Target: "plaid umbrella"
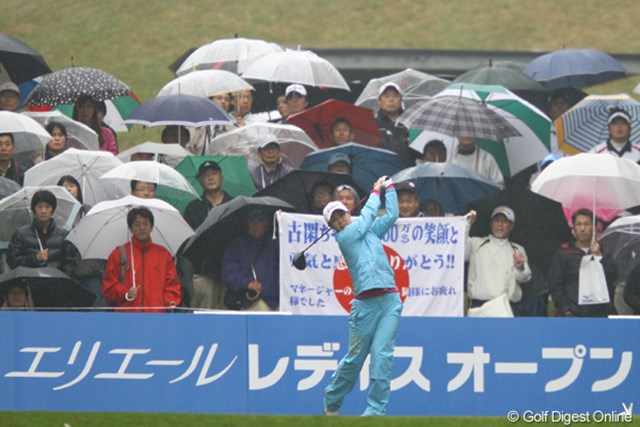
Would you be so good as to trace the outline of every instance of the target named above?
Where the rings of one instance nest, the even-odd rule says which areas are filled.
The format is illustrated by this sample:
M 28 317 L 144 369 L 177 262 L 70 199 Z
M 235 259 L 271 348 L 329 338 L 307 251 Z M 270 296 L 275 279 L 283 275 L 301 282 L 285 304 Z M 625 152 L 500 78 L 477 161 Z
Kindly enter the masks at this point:
M 405 111 L 398 120 L 410 129 L 416 129 L 429 130 L 453 136 L 469 136 L 486 139 L 499 140 L 515 136 L 521 136 L 517 129 L 505 119 L 482 103 L 478 103 L 461 97 L 445 96 L 419 102 Z
M 61 70 L 45 76 L 42 81 L 31 93 L 25 102 L 30 109 L 41 107 L 51 107 L 63 104 L 73 104 L 80 94 L 90 95 L 94 100 L 102 101 L 128 95 L 132 92 L 129 87 L 112 75 L 99 69 L 83 67 L 74 67 Z
M 632 121 L 630 139 L 632 144 L 640 144 L 640 103 L 625 94 L 615 95 L 589 95 L 555 121 L 559 148 L 569 154 L 575 154 L 579 152 L 586 152 L 609 138 L 608 121 L 610 109 L 617 107 L 623 109 L 629 113 Z

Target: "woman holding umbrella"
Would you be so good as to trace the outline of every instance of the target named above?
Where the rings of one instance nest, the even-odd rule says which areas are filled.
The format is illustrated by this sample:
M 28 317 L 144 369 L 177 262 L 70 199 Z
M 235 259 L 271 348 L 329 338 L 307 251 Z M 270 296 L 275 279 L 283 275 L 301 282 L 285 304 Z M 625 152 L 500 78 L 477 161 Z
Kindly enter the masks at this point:
M 108 151 L 116 155 L 118 154 L 118 148 L 114 132 L 110 129 L 101 125 L 98 113 L 98 108 L 96 102 L 90 95 L 80 95 L 77 99 L 74 105 L 72 118 L 88 126 L 95 131 L 98 136 L 100 150 L 104 151 Z
M 65 151 L 68 147 L 68 136 L 66 128 L 62 123 L 54 122 L 50 122 L 46 127 L 47 132 L 51 135 L 51 139 L 46 147 L 44 160 L 47 160 Z

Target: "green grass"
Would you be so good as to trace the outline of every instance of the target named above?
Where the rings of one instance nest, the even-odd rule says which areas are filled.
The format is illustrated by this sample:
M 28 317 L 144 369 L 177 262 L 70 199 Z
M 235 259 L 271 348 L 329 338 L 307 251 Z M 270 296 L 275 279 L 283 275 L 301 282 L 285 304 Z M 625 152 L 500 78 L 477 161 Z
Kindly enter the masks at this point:
M 0 5 L 1 31 L 18 37 L 40 51 L 53 69 L 58 70 L 72 65 L 96 67 L 110 72 L 128 84 L 143 101 L 152 98 L 163 85 L 174 77 L 167 66 L 188 49 L 222 38 L 239 36 L 264 39 L 288 46 L 350 48 L 551 50 L 563 48 L 594 48 L 616 53 L 635 53 L 640 51 L 640 38 L 635 37 L 640 5 L 636 0 L 543 0 L 529 1 L 505 0 L 349 0 L 268 0 L 225 1 L 221 0 L 152 1 L 148 0 L 40 0 L 36 1 L 4 0 Z M 141 141 L 159 139 L 159 130 L 134 128 L 132 132 L 120 135 L 121 150 Z M 635 77 L 595 88 L 591 91 L 607 93 L 630 92 L 640 79 Z

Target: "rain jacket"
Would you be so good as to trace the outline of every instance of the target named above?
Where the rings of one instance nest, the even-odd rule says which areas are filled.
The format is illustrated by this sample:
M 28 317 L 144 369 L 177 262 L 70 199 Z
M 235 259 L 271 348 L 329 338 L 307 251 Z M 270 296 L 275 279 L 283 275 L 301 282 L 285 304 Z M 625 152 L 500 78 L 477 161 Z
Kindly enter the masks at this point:
M 160 312 L 165 311 L 159 308 L 153 309 L 148 309 L 144 307 L 169 307 L 172 302 L 177 306 L 181 301 L 181 287 L 174 262 L 171 253 L 163 246 L 153 243 L 150 238 L 147 242 L 142 242 L 132 236 L 132 241 L 124 245 L 127 255 L 128 262 L 124 267 L 124 283 L 120 282 L 121 268 L 121 258 L 120 247 L 113 250 L 109 256 L 102 281 L 102 289 L 106 300 L 115 303 L 116 307 L 137 307 L 141 309 L 131 311 Z M 133 284 L 132 270 L 135 270 L 136 285 L 138 289 L 138 296 L 132 301 L 126 301 L 125 296 Z
M 274 171 L 270 172 L 266 169 L 262 163 L 261 163 L 250 171 L 251 176 L 257 190 L 262 189 L 268 186 L 278 180 L 282 178 L 294 170 L 292 167 L 284 163 L 280 162 Z
M 381 203 L 380 194 L 377 190 L 372 191 L 359 217 L 337 234 L 337 241 L 351 275 L 355 296 L 371 289 L 395 288 L 394 272 L 390 266 L 381 240 L 388 230 L 392 227 L 399 215 L 397 195 L 394 187 L 389 187 L 385 191 L 386 214 L 378 218 L 377 213 Z
M 55 268 L 70 276 L 75 275 L 75 261 L 77 252 L 71 243 L 65 240 L 69 231 L 62 227 L 57 226 L 53 217 L 45 234 L 35 221 L 28 225 L 22 226 L 15 231 L 9 243 L 7 261 L 10 268 L 13 269 L 19 266 L 34 268 L 47 266 Z M 44 248 L 49 250 L 47 262 L 39 262 L 36 258 L 36 253 L 40 251 L 40 244 Z
M 409 130 L 401 123 L 392 121 L 389 117 L 379 111 L 376 117 L 377 124 L 380 132 L 383 137 L 383 141 L 380 147 L 395 152 L 403 163 L 408 167 L 415 166 L 415 162 L 417 158 L 417 153 L 409 148 L 408 142 L 409 138 Z
M 279 305 L 279 256 L 278 241 L 271 238 L 268 234 L 263 239 L 257 240 L 242 236 L 233 240 L 225 250 L 222 262 L 221 280 L 233 291 L 246 291 L 249 282 L 253 281 L 255 272 L 255 279 L 261 283 L 262 289 L 260 296 L 271 309 L 276 309 Z M 251 305 L 253 301 L 245 301 L 242 306 L 247 307 Z

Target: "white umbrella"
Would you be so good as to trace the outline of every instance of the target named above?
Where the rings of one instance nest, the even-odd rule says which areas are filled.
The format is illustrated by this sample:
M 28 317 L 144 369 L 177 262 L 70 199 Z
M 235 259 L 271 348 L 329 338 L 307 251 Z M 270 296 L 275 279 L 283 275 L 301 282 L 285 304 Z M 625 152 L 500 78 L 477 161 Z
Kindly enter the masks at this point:
M 154 160 L 172 167 L 174 167 L 187 157 L 193 154 L 191 153 L 178 144 L 168 144 L 153 142 L 144 142 L 134 146 L 118 154 L 117 158 L 124 162 L 129 162 L 134 154 L 151 154 L 154 156 Z
M 407 108 L 420 101 L 427 100 L 447 87 L 451 82 L 435 76 L 408 68 L 401 72 L 370 80 L 365 87 L 355 103 L 357 105 L 370 108 L 377 111 L 379 109 L 378 98 L 378 93 L 381 86 L 386 83 L 394 83 L 398 85 L 402 91 L 404 108 Z
M 130 182 L 134 180 L 147 182 L 151 182 L 157 184 L 156 197 L 169 203 L 182 211 L 193 200 L 199 197 L 195 190 L 184 176 L 169 166 L 161 163 L 149 161 L 133 161 L 120 165 L 104 174 L 100 179 L 106 183 L 110 183 L 130 192 Z
M 164 246 L 174 255 L 184 241 L 195 233 L 182 217 L 177 209 L 162 200 L 154 199 L 144 199 L 129 195 L 120 199 L 102 202 L 93 207 L 69 234 L 67 238 L 78 250 L 82 258 L 90 258 L 107 259 L 113 249 L 127 242 L 130 238 L 126 220 L 126 216 L 131 208 L 143 206 L 149 208 L 154 216 L 154 228 L 150 238 L 156 243 Z
M 254 90 L 254 87 L 237 75 L 231 72 L 222 70 L 198 70 L 182 76 L 175 79 L 166 84 L 159 92 L 157 97 L 179 94 L 191 95 L 205 98 L 222 93 L 231 93 L 244 90 Z
M 317 146 L 306 133 L 296 126 L 258 122 L 254 122 L 229 132 L 219 135 L 210 142 L 207 154 L 212 155 L 231 156 L 238 155 L 246 157 L 249 168 L 257 166 L 260 162 L 258 151 L 258 144 L 261 137 L 269 135 L 274 135 L 280 144 L 283 161 L 297 169 L 308 153 L 318 150 Z
M 595 214 L 607 221 L 613 218 L 621 211 L 640 204 L 640 166 L 627 159 L 604 154 L 581 153 L 577 155 L 559 159 L 553 162 L 541 172 L 532 184 L 532 191 L 562 203 L 565 208 L 571 211 L 581 208 L 593 209 Z
M 108 171 L 122 164 L 112 153 L 104 151 L 90 151 L 71 148 L 44 162 L 39 163 L 25 172 L 24 186 L 49 185 L 56 185 L 61 176 L 70 175 L 77 179 L 80 184 L 84 203 L 91 205 L 101 201 L 120 197 L 130 192 L 111 186 L 106 185 L 98 178 Z
M 68 136 L 68 143 L 70 147 L 74 148 L 90 150 L 99 150 L 99 143 L 98 136 L 93 129 L 82 123 L 74 120 L 57 110 L 42 112 L 38 112 L 26 111 L 21 113 L 32 118 L 45 127 L 51 122 L 58 122 L 65 126 Z
M 277 44 L 257 39 L 240 38 L 236 38 L 230 39 L 221 39 L 200 47 L 190 54 L 180 66 L 176 73 L 179 77 L 196 70 L 209 69 L 222 69 L 234 72 L 239 74 L 243 72 L 247 65 L 256 59 L 268 54 L 282 51 L 284 49 Z
M 80 203 L 62 186 L 35 186 L 37 187 L 26 186 L 18 191 L 0 200 L 0 223 L 2 223 L 2 227 L 0 227 L 0 242 L 8 242 L 17 228 L 31 223 L 33 218 L 31 208 L 31 199 L 36 192 L 42 190 L 47 190 L 53 193 L 57 200 L 57 206 L 54 212 L 53 216 L 58 226 L 70 229 L 81 207 Z
M 317 87 L 329 87 L 350 90 L 348 84 L 336 68 L 330 62 L 307 50 L 287 50 L 282 52 L 266 55 L 252 62 L 242 74 L 243 79 L 273 82 L 294 83 Z
M 43 126 L 35 120 L 25 115 L 7 111 L 0 111 L 0 133 L 12 133 L 14 137 L 15 147 L 15 153 L 20 153 L 38 150 L 43 150 L 51 139 L 51 135 L 45 130 Z

